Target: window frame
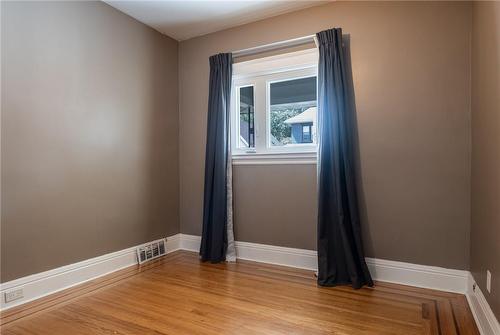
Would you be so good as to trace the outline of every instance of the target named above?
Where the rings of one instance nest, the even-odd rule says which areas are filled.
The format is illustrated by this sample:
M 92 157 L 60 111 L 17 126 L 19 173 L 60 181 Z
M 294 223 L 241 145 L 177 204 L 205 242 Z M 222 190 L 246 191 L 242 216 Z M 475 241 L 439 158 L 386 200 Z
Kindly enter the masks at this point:
M 271 115 L 270 108 L 270 87 L 272 83 L 304 78 L 317 77 L 317 64 L 318 56 L 317 49 L 309 49 L 233 64 L 233 79 L 231 97 L 231 126 L 230 135 L 233 164 L 239 165 L 248 164 L 315 164 L 317 155 L 317 144 L 314 138 L 315 134 L 311 125 L 311 137 L 312 143 L 300 143 L 285 147 L 279 146 L 272 146 L 270 142 L 271 138 L 270 119 Z M 239 98 L 240 88 L 254 86 L 254 148 L 239 148 L 240 105 Z

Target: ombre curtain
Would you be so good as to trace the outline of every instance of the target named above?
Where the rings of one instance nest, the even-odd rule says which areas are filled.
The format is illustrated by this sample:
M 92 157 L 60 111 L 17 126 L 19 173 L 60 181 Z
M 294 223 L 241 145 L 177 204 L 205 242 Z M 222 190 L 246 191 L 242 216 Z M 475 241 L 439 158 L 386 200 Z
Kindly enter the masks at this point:
M 234 245 L 232 211 L 233 204 L 232 199 L 232 172 L 230 148 L 230 105 L 232 74 L 232 53 L 222 53 L 210 57 L 209 62 L 210 66 L 209 93 L 205 166 L 204 196 L 203 219 L 203 227 L 200 251 L 201 260 L 215 263 L 227 260 L 234 261 L 236 257 Z
M 318 78 L 318 285 L 331 286 L 351 284 L 355 288 L 373 284 L 365 259 L 361 235 L 357 194 L 355 177 L 354 150 L 355 123 L 354 92 L 351 79 L 350 56 L 348 48 L 344 43 L 341 28 L 336 28 L 320 32 L 316 34 L 319 51 Z

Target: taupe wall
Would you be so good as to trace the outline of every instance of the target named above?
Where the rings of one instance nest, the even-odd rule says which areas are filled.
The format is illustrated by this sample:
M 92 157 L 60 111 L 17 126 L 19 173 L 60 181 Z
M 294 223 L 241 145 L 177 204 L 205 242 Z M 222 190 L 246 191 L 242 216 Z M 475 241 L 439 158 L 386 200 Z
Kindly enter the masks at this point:
M 259 166 L 238 166 L 234 168 L 234 208 L 235 236 L 237 240 L 306 249 L 316 249 L 316 165 L 261 165 Z M 190 229 L 196 228 L 191 225 Z
M 337 2 L 272 18 L 181 42 L 179 48 L 180 132 L 180 218 L 181 233 L 201 234 L 203 191 L 203 178 L 208 90 L 208 59 L 210 55 L 307 35 L 338 25 L 351 35 L 353 72 L 356 92 L 360 141 L 360 159 L 365 207 L 363 225 L 367 254 L 374 257 L 462 269 L 469 268 L 470 176 L 470 60 L 471 3 L 446 2 L 385 2 Z M 311 249 L 315 248 L 316 224 L 315 166 L 292 165 L 266 166 L 239 166 L 234 168 L 235 215 L 235 231 L 237 240 Z M 303 192 L 304 201 L 297 201 L 296 191 Z
M 177 42 L 156 32 L 101 2 L 2 2 L 2 103 L 2 149 L 1 282 L 121 249 L 178 232 L 178 141 Z
M 100 2 L 2 3 L 2 277 L 4 281 L 106 253 L 180 231 L 187 234 L 201 234 L 203 176 L 208 90 L 208 59 L 210 55 L 307 35 L 338 25 L 351 35 L 353 70 L 357 97 L 364 237 L 368 256 L 455 268 L 469 268 L 470 166 L 470 83 L 471 3 L 391 2 L 339 2 L 295 12 L 179 43 L 179 79 L 177 75 L 177 43 Z M 316 165 L 237 166 L 234 170 L 236 236 L 238 240 L 310 249 L 316 246 Z M 491 250 L 477 252 L 473 243 L 473 270 L 484 271 Z M 474 119 L 493 118 L 486 111 Z M 177 108 L 177 79 L 179 84 L 179 112 Z M 490 228 L 483 228 L 481 234 L 491 234 Z
M 473 7 L 472 78 L 472 210 L 471 233 L 471 271 L 494 312 L 496 316 L 500 321 L 500 94 L 500 2 L 474 2 Z M 486 291 L 486 270 L 492 271 L 492 289 L 491 294 Z

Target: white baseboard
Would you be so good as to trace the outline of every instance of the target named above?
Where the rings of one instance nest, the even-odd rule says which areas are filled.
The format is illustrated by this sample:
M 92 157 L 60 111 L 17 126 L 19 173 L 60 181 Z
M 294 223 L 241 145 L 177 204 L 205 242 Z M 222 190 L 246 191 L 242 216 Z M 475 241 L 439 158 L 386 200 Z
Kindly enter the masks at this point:
M 466 294 L 468 302 L 477 325 L 481 334 L 484 335 L 500 335 L 500 325 L 484 296 L 482 292 L 471 273 L 469 273 L 468 280 L 468 286 Z
M 183 234 L 177 234 L 179 235 L 180 243 L 180 249 L 183 250 L 198 252 L 200 251 L 201 238 L 200 236 Z
M 469 272 L 464 270 L 458 270 L 387 260 L 371 258 L 366 258 L 366 261 L 374 280 L 401 284 L 465 294 L 467 288 L 468 276 Z M 317 270 L 317 252 L 312 250 L 299 249 L 252 243 L 235 241 L 236 247 L 237 258 L 241 259 L 312 270 Z M 181 245 L 181 249 L 195 251 L 199 251 L 201 238 L 199 236 L 180 234 Z
M 366 261 L 374 280 L 394 283 L 438 290 L 464 294 L 466 291 L 469 271 L 463 270 L 458 270 L 432 266 L 395 261 L 372 258 L 366 258 Z
M 317 271 L 317 252 L 312 250 L 300 249 L 252 243 L 235 241 L 237 258 L 241 259 L 273 264 Z
M 265 263 L 313 270 L 317 270 L 317 255 L 316 251 L 283 247 L 253 243 L 236 241 L 235 244 L 238 259 L 248 260 Z M 194 235 L 180 234 L 180 249 L 185 250 L 198 252 L 200 248 L 201 238 L 202 237 Z
M 136 252 L 137 245 L 126 249 L 114 252 L 68 265 L 24 277 L 0 284 L 0 289 L 1 309 L 4 310 L 32 301 L 68 288 L 136 264 L 138 264 Z M 180 234 L 167 238 L 166 251 L 168 253 L 179 249 L 180 239 L 179 241 Z M 20 289 L 21 287 L 23 291 L 23 297 L 8 303 L 5 302 L 5 292 Z
M 166 238 L 167 239 L 167 253 L 172 253 L 170 252 L 176 251 L 181 249 L 181 234 L 179 233 Z
M 500 335 L 498 323 L 480 290 L 477 286 L 475 292 L 472 291 L 473 278 L 468 271 L 451 269 L 371 258 L 366 258 L 367 263 L 374 280 L 454 292 L 466 294 L 477 324 L 483 335 Z M 2 296 L 1 309 L 4 310 L 31 301 L 119 270 L 137 263 L 136 246 L 126 249 L 47 271 L 0 284 L 0 292 Z M 311 270 L 317 270 L 317 251 L 236 241 L 237 258 L 241 259 L 286 266 Z M 199 251 L 201 239 L 198 235 L 176 234 L 167 238 L 167 253 L 179 250 Z M 21 287 L 25 297 L 5 304 L 4 293 Z

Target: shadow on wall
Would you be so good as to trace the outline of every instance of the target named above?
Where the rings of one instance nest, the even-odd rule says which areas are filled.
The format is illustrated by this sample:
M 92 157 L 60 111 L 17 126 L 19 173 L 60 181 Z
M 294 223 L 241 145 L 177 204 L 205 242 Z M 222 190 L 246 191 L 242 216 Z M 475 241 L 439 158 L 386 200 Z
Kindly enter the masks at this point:
M 349 92 L 352 96 L 348 100 L 352 102 L 351 110 L 354 112 L 350 114 L 352 118 L 350 121 L 352 123 L 354 132 L 353 144 L 354 154 L 354 163 L 356 170 L 356 177 L 358 196 L 359 215 L 361 227 L 363 243 L 363 247 L 365 252 L 365 256 L 372 256 L 374 253 L 372 238 L 370 232 L 370 226 L 365 197 L 365 194 L 362 179 L 362 170 L 360 150 L 360 144 L 358 131 L 357 112 L 355 100 L 356 99 L 353 81 L 351 53 L 350 43 L 351 39 L 349 34 L 343 34 L 343 41 L 347 53 L 346 58 L 347 78 L 348 82 Z

